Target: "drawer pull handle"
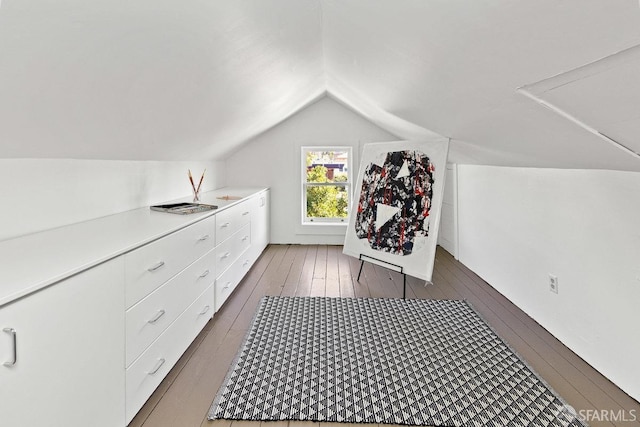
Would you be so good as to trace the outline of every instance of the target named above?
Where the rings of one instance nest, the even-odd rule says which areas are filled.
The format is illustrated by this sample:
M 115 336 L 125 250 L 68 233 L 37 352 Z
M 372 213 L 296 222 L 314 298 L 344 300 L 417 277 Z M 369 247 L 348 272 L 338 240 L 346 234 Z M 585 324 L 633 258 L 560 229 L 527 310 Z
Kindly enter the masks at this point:
M 203 308 L 203 311 L 199 313 L 199 315 L 203 315 L 207 313 L 209 311 L 210 307 L 211 306 L 207 305 Z
M 204 241 L 208 239 L 209 239 L 210 236 L 208 235 L 209 234 L 205 235 L 199 238 L 198 241 Z
M 165 309 L 161 309 L 153 318 L 147 321 L 149 324 L 153 324 L 157 322 L 165 313 Z
M 241 214 L 244 216 L 245 216 L 249 214 L 251 212 L 248 211 L 246 211 Z
M 221 256 L 220 257 L 221 260 L 228 258 L 231 255 L 230 252 L 227 252 Z
M 223 290 L 229 289 L 229 288 L 231 284 L 230 280 L 229 282 L 227 282 L 223 288 Z
M 148 269 L 149 272 L 151 272 L 155 271 L 159 269 L 165 265 L 165 263 L 164 261 L 160 261 L 160 262 L 153 266 L 149 268 Z
M 244 267 L 245 267 L 249 264 L 249 260 L 245 260 L 245 262 L 241 265 Z
M 219 227 L 221 228 L 225 228 L 229 226 L 230 224 L 231 223 L 227 222 L 223 224 Z
M 152 371 L 148 372 L 148 375 L 152 375 L 156 374 L 163 365 L 165 363 L 165 359 L 163 358 L 162 358 L 158 360 L 158 362 L 155 367 Z
M 248 236 L 244 236 L 242 239 L 243 243 L 244 242 L 250 237 Z
M 12 337 L 12 343 L 13 349 L 12 353 L 13 359 L 14 360 L 5 362 L 2 364 L 7 367 L 11 367 L 15 365 L 17 362 L 17 334 L 15 329 L 11 328 L 3 328 L 3 331 L 11 335 Z
M 199 278 L 203 278 L 209 275 L 210 273 L 210 269 L 209 271 L 208 269 L 204 271 L 199 277 Z

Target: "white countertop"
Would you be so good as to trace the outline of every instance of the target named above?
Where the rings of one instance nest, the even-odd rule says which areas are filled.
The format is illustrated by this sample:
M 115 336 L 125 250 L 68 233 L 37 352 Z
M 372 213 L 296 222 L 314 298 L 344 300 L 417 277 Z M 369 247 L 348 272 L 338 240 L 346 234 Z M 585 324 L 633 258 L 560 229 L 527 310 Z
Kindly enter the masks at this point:
M 109 260 L 210 216 L 244 200 L 267 188 L 237 188 L 228 187 L 203 193 L 200 203 L 218 205 L 218 209 L 201 213 L 181 215 L 152 211 L 149 207 L 145 207 L 28 235 L 7 240 L 0 242 L 0 307 L 20 298 L 101 263 Z M 226 200 L 218 198 L 226 195 L 243 197 L 239 200 Z M 191 201 L 190 197 L 166 203 Z

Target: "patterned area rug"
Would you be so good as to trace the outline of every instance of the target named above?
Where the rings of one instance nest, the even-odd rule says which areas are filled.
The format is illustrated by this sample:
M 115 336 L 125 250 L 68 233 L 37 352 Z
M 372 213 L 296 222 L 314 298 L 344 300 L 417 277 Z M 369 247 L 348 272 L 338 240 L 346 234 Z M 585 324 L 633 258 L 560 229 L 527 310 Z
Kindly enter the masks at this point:
M 466 301 L 442 300 L 300 297 L 263 297 L 245 342 L 209 412 L 209 419 L 292 420 L 446 426 L 585 426 L 574 413 L 495 333 Z

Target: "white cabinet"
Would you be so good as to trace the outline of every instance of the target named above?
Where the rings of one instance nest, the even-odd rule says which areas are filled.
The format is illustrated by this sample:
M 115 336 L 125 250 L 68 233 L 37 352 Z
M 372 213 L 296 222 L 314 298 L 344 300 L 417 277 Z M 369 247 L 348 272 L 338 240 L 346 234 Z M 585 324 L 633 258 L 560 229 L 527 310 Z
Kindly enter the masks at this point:
M 15 427 L 38 425 L 69 427 L 123 427 L 128 424 L 213 315 L 239 283 L 268 243 L 268 191 L 246 189 L 240 192 L 245 198 L 237 203 L 224 206 L 207 216 L 182 218 L 141 209 L 0 243 L 0 253 L 5 261 L 0 273 L 0 425 Z M 25 265 L 39 265 L 38 275 L 24 274 Z M 222 191 L 208 196 L 213 205 L 218 198 Z M 68 250 L 56 252 L 56 246 L 66 244 Z
M 252 243 L 252 262 L 257 259 L 269 243 L 270 239 L 270 191 L 267 189 L 253 196 L 249 201 L 252 205 L 251 227 Z
M 126 317 L 126 420 L 128 424 L 207 322 L 222 305 L 239 283 L 268 243 L 268 191 L 263 191 L 237 203 L 221 209 L 208 218 L 137 249 L 125 255 L 127 312 Z
M 216 232 L 216 246 L 228 239 L 232 235 L 236 233 L 243 226 L 250 223 L 251 217 L 251 204 L 247 201 L 243 201 L 224 210 L 216 214 L 216 223 L 217 227 Z
M 175 364 L 198 334 L 202 330 L 213 313 L 212 301 L 213 297 L 213 285 L 211 285 L 143 352 L 126 371 L 126 398 L 127 402 L 126 417 L 128 424 L 131 420 Z
M 212 250 L 137 303 L 126 312 L 126 363 L 127 367 L 172 323 L 177 319 L 179 315 L 211 285 L 215 279 L 215 252 Z M 213 315 L 213 305 L 210 301 L 211 310 L 209 318 Z
M 268 190 L 255 194 L 255 195 L 217 214 L 216 248 L 217 258 L 216 270 L 218 274 L 215 285 L 215 307 L 217 312 L 246 274 L 268 243 L 268 235 L 269 207 Z
M 138 411 L 214 313 L 214 294 L 213 285 L 216 275 L 216 253 L 214 249 L 216 230 L 216 217 L 212 216 L 195 224 L 139 248 L 125 255 L 125 282 L 127 303 L 125 339 L 126 345 L 126 422 L 130 422 Z
M 215 244 L 215 215 L 196 223 L 137 249 L 125 255 L 126 290 L 127 308 L 130 307 L 195 260 L 213 248 Z
M 246 251 L 227 268 L 227 269 L 220 274 L 216 280 L 215 287 L 215 310 L 218 311 L 249 270 L 252 265 L 251 259 L 247 256 L 251 253 Z
M 247 223 L 219 245 L 216 248 L 217 257 L 216 258 L 216 271 L 223 272 L 251 246 L 251 235 L 250 224 Z
M 75 426 L 109 427 L 125 425 L 124 378 L 123 372 L 124 360 L 124 316 L 123 259 L 118 257 L 0 308 L 0 425 L 17 427 L 42 425 L 66 427 Z

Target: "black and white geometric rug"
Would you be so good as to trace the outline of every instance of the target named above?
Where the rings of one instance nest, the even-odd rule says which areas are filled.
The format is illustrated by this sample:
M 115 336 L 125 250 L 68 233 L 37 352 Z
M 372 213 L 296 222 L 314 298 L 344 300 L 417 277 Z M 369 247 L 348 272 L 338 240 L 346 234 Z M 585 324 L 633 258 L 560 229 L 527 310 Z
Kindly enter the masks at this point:
M 438 300 L 304 297 L 263 297 L 249 333 L 209 412 L 209 419 L 290 420 L 447 426 L 585 426 L 574 413 L 510 348 L 479 316 L 467 302 L 456 300 Z

